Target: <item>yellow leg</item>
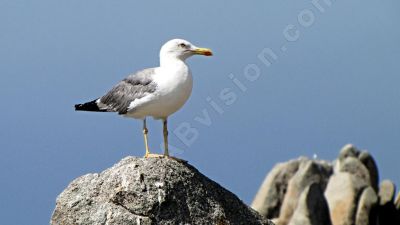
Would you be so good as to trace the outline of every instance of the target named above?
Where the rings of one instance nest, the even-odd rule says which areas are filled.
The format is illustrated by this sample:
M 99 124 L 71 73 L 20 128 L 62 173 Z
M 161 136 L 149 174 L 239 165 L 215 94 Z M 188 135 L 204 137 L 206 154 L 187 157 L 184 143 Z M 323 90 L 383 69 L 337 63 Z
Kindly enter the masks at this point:
M 173 159 L 179 162 L 187 163 L 187 161 L 185 160 L 180 159 L 169 155 L 169 153 L 168 146 L 169 148 L 168 141 L 168 130 L 167 123 L 167 119 L 166 117 L 163 121 L 163 127 L 164 143 L 164 157 L 171 159 Z
M 163 121 L 163 127 L 164 143 L 164 155 L 165 157 L 169 157 L 168 144 L 168 132 L 167 123 L 167 119 L 166 117 Z
M 146 117 L 143 121 L 143 130 L 144 140 L 146 152 L 145 155 L 146 159 L 150 154 L 150 153 L 148 145 L 148 136 L 147 138 L 148 130 L 146 124 Z
M 148 131 L 146 123 L 146 119 L 144 119 L 143 122 L 143 131 L 145 146 L 146 152 L 144 157 L 147 158 L 158 158 L 163 157 L 163 155 L 157 154 L 151 154 L 149 149 L 148 142 L 148 135 L 147 137 Z

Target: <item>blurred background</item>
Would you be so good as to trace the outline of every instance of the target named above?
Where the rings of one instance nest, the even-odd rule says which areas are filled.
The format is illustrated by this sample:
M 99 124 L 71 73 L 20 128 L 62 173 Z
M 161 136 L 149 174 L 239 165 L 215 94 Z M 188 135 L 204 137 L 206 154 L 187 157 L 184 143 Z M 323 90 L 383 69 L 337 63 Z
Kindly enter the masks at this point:
M 143 156 L 144 152 L 141 122 L 111 114 L 75 112 L 72 105 L 99 97 L 127 75 L 143 68 L 157 66 L 159 49 L 164 42 L 177 37 L 186 39 L 199 46 L 212 48 L 215 55 L 211 57 L 194 57 L 188 60 L 194 76 L 194 89 L 191 97 L 185 106 L 170 118 L 170 142 L 173 153 L 178 157 L 186 159 L 203 173 L 237 195 L 246 203 L 250 203 L 266 174 L 276 163 L 303 156 L 334 160 L 342 146 L 349 143 L 370 151 L 375 158 L 380 169 L 381 178 L 389 178 L 400 185 L 399 165 L 400 151 L 400 92 L 399 86 L 400 31 L 397 27 L 400 20 L 400 2 L 394 0 L 382 1 L 321 1 L 315 0 L 283 1 L 275 0 L 255 2 L 231 1 L 204 1 L 200 4 L 184 1 L 148 1 L 139 3 L 125 0 L 115 1 L 93 0 L 43 1 L 0 0 L 0 140 L 1 146 L 0 169 L 0 211 L 3 224 L 45 224 L 49 221 L 57 196 L 73 179 L 85 174 L 99 172 L 111 166 L 127 155 Z M 161 152 L 162 134 L 160 121 L 149 120 L 150 145 L 153 152 Z M 182 124 L 191 126 L 197 135 L 189 141 L 178 138 L 179 128 Z M 235 99 L 228 104 L 221 96 L 221 91 L 233 93 Z M 233 81 L 243 84 L 241 89 Z M 215 111 L 215 104 L 223 110 Z

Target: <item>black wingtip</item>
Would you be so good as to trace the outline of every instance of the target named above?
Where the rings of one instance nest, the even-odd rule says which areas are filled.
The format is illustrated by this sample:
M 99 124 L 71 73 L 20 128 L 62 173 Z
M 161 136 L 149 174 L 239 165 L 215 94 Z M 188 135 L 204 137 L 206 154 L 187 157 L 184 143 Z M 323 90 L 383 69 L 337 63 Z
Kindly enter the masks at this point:
M 82 105 L 84 104 L 75 104 L 75 111 L 83 110 L 82 109 Z
M 104 112 L 105 110 L 100 109 L 97 104 L 97 102 L 96 104 L 97 99 L 86 103 L 80 104 L 75 104 L 75 111 L 89 111 L 100 112 Z

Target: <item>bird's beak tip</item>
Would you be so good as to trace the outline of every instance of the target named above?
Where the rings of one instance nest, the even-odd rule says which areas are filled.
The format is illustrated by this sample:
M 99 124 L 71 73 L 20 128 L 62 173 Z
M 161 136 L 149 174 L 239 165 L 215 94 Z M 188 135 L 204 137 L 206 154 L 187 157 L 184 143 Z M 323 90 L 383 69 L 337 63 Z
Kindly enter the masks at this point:
M 205 48 L 197 48 L 193 51 L 194 53 L 195 54 L 208 56 L 212 56 L 213 54 L 211 49 Z

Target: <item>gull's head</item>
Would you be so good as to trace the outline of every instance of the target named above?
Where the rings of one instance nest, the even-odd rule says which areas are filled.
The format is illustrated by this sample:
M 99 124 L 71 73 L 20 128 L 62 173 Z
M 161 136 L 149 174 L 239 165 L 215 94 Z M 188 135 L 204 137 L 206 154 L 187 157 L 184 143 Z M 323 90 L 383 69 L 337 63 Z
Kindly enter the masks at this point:
M 188 41 L 181 39 L 174 39 L 165 43 L 162 47 L 160 51 L 160 57 L 161 59 L 168 58 L 172 58 L 179 59 L 184 61 L 185 60 L 191 56 L 196 55 L 201 55 L 210 56 L 212 55 L 212 51 L 210 49 L 197 47 Z

